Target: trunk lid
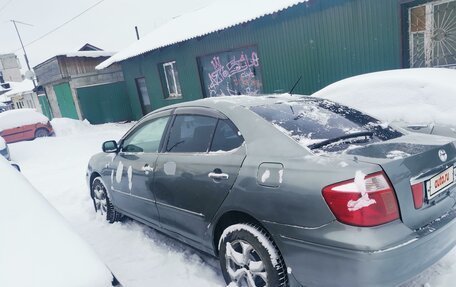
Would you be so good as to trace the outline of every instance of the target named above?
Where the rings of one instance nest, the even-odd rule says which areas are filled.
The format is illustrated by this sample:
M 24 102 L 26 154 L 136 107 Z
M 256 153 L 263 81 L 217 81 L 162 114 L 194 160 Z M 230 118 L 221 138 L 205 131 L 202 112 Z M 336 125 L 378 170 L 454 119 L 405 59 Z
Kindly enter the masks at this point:
M 456 180 L 455 176 L 456 158 L 456 142 L 449 138 L 417 134 L 409 134 L 396 139 L 349 150 L 345 154 L 356 156 L 359 161 L 377 164 L 381 166 L 389 178 L 395 190 L 398 201 L 402 222 L 412 229 L 418 229 L 441 217 L 455 207 L 456 201 Z M 423 183 L 424 199 L 423 207 L 415 209 L 414 199 L 411 185 Z

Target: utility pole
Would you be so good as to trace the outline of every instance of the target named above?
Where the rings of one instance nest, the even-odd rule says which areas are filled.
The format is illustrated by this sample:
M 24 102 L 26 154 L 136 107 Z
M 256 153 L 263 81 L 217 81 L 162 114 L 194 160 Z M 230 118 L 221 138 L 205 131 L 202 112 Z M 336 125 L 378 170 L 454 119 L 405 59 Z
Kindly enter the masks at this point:
M 135 29 L 137 40 L 141 39 L 140 38 L 139 31 L 137 26 L 135 26 Z
M 27 67 L 29 71 L 32 71 L 30 66 L 27 54 L 21 37 L 16 23 L 22 24 L 24 25 L 33 26 L 33 25 L 18 21 L 14 20 L 10 20 L 14 25 L 16 31 L 21 44 L 23 50 L 26 63 Z M 37 87 L 34 79 L 32 77 L 32 81 L 35 89 Z

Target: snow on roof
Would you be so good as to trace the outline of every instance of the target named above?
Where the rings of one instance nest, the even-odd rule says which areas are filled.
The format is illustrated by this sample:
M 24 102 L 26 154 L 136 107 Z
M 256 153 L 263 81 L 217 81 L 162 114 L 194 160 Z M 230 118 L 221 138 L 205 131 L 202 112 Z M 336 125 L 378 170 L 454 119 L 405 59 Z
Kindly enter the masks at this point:
M 91 58 L 104 57 L 110 57 L 114 55 L 115 53 L 116 52 L 100 51 L 75 51 L 77 52 L 61 53 L 55 56 L 75 57 L 87 57 Z
M 5 96 L 4 95 L 3 93 L 1 96 L 0 94 L 0 104 L 7 102 L 8 102 L 11 100 Z
M 301 3 L 307 2 L 309 0 L 233 0 L 229 1 L 223 0 L 219 0 L 203 8 L 175 18 L 163 25 L 159 27 L 144 37 L 100 64 L 95 68 L 103 69 L 113 64 L 160 48 L 178 43 L 225 29 L 257 19 L 264 16 L 279 12 Z
M 7 92 L 2 95 L 3 96 L 7 98 L 15 95 L 24 93 L 29 92 L 31 92 L 34 88 L 33 82 L 30 80 L 25 80 L 21 82 L 9 82 L 11 89 Z M 1 98 L 0 100 L 1 102 Z

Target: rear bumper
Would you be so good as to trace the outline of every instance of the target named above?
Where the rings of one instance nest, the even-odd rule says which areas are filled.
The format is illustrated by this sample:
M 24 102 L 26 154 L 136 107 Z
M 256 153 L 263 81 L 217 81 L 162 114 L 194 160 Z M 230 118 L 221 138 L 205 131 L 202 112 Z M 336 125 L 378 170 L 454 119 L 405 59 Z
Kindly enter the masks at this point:
M 302 240 L 278 233 L 274 236 L 284 258 L 287 267 L 291 268 L 291 275 L 303 286 L 323 286 L 327 287 L 334 286 L 396 286 L 412 278 L 436 262 L 449 252 L 456 244 L 456 211 L 453 210 L 444 217 L 417 231 L 413 231 L 401 240 L 378 249 L 366 250 L 367 243 L 361 248 L 359 238 L 356 246 L 352 248 L 340 248 Z M 352 238 L 363 237 L 363 228 L 353 228 Z M 327 234 L 327 238 L 334 235 Z M 384 234 L 387 238 L 391 234 Z M 378 232 L 376 236 L 382 236 Z M 373 245 L 378 246 L 376 241 Z

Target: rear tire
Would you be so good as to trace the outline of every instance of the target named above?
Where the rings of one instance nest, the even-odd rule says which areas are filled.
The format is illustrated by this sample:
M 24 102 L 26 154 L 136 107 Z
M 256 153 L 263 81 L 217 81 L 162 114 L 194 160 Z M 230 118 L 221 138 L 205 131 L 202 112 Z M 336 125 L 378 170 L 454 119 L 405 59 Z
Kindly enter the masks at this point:
M 257 225 L 243 223 L 230 226 L 223 233 L 219 242 L 219 258 L 223 275 L 227 285 L 231 284 L 238 287 L 287 287 L 288 283 L 287 270 L 283 259 L 277 247 L 270 236 L 264 229 Z
M 45 129 L 41 128 L 35 131 L 35 138 L 47 137 L 49 136 L 49 132 Z
M 95 211 L 105 217 L 105 218 L 109 223 L 113 223 L 121 220 L 122 214 L 115 210 L 114 206 L 110 200 L 108 194 L 107 189 L 101 177 L 97 177 L 92 181 L 91 188 L 91 197 L 94 204 Z

